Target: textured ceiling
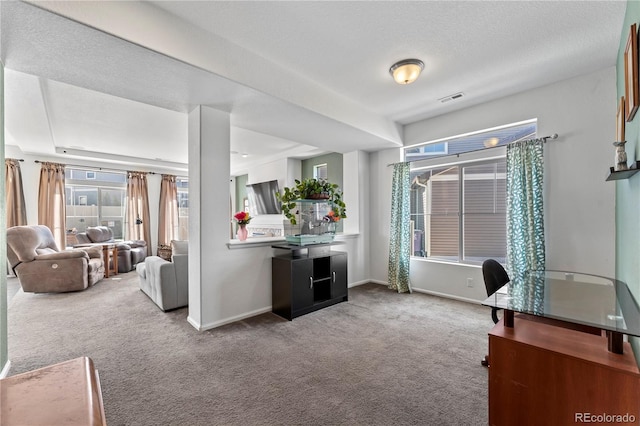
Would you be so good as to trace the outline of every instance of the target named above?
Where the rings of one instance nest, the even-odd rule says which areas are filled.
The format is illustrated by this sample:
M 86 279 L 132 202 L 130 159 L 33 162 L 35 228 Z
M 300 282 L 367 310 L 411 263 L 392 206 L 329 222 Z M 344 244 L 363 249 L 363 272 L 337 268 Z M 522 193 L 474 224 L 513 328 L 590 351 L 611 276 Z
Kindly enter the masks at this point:
M 61 147 L 186 163 L 186 114 L 194 105 L 203 104 L 231 112 L 232 151 L 250 154 L 246 159 L 232 155 L 232 170 L 244 171 L 257 161 L 288 155 L 306 156 L 325 151 L 377 150 L 402 144 L 402 125 L 614 65 L 626 6 L 624 1 L 601 2 L 387 1 L 324 2 L 306 1 L 214 1 L 104 2 L 35 2 L 38 7 L 22 2 L 0 2 L 1 54 L 7 68 L 6 85 L 8 143 L 18 145 L 23 151 L 61 155 Z M 426 64 L 422 77 L 410 86 L 395 85 L 387 72 L 392 62 L 409 57 L 421 58 Z M 442 104 L 438 99 L 457 92 L 464 92 L 464 97 Z

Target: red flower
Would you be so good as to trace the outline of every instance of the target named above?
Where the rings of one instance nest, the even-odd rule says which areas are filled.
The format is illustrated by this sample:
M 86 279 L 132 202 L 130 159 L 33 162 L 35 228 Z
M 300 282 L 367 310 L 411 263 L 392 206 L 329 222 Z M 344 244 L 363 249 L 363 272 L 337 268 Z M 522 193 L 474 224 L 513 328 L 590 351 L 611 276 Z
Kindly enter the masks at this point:
M 236 219 L 239 224 L 248 224 L 252 218 L 250 217 L 249 213 L 248 213 L 244 211 L 240 211 L 234 215 L 235 221 Z

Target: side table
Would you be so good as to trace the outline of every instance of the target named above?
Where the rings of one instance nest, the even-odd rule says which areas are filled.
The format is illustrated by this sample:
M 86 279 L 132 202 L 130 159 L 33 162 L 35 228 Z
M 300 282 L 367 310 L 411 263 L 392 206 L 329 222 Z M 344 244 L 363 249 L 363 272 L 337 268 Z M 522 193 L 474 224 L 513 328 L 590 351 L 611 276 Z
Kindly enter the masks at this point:
M 118 250 L 116 244 L 102 244 L 103 258 L 105 265 L 105 278 L 109 278 L 110 275 L 118 275 Z

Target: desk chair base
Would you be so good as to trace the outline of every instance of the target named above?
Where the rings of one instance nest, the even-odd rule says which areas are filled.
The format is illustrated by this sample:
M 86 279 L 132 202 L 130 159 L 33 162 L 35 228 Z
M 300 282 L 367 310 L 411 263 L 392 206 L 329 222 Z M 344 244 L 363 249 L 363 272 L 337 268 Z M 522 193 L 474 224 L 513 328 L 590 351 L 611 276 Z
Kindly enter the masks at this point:
M 481 360 L 481 365 L 485 367 L 489 367 L 489 355 L 485 355 L 484 359 Z

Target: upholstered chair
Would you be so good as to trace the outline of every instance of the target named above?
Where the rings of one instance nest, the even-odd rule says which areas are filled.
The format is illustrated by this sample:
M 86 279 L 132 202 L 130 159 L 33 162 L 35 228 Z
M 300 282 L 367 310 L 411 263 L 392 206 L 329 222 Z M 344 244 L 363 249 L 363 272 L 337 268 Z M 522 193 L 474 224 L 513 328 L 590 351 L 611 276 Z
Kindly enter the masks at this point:
M 147 246 L 146 242 L 142 240 L 120 241 L 114 241 L 113 236 L 113 231 L 109 228 L 105 226 L 98 226 L 96 227 L 88 227 L 85 233 L 77 233 L 76 237 L 79 243 L 74 247 L 84 247 L 92 245 L 98 245 L 110 243 L 116 245 L 118 252 L 118 272 L 121 273 L 129 272 L 135 269 L 135 265 L 143 261 L 147 254 Z
M 7 257 L 10 265 L 20 282 L 23 292 L 66 292 L 83 290 L 96 283 L 104 277 L 104 265 L 101 251 L 98 247 L 87 250 L 78 249 L 59 251 L 49 227 L 42 225 L 20 226 L 12 227 L 7 230 Z
M 136 270 L 139 277 L 139 281 L 140 289 L 163 311 L 174 309 L 188 305 L 188 242 L 175 240 L 171 242 L 172 252 L 172 261 L 168 261 L 156 256 L 150 256 L 136 266 Z

